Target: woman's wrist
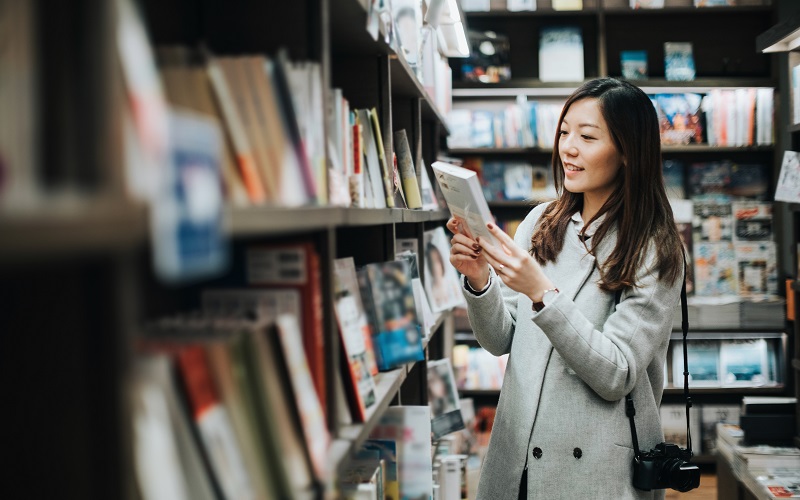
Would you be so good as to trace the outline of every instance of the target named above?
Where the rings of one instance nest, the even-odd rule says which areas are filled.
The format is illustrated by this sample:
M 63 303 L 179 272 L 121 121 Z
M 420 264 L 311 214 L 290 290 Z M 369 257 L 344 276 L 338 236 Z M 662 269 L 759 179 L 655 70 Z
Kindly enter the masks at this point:
M 471 277 L 465 276 L 468 284 L 471 288 L 477 291 L 482 290 L 486 287 L 489 282 L 490 274 L 487 269 L 485 275 Z

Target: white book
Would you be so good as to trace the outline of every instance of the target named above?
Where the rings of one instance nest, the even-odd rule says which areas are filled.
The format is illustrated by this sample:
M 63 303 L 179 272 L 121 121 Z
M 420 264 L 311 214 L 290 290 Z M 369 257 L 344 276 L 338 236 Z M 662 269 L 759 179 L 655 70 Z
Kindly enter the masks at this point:
M 784 154 L 775 194 L 775 200 L 793 203 L 800 203 L 800 152 L 790 151 L 785 151 Z
M 507 9 L 510 11 L 535 11 L 537 7 L 536 0 L 507 0 Z
M 539 57 L 539 79 L 544 82 L 561 81 L 584 81 L 584 49 L 581 28 L 576 26 L 563 26 L 561 27 L 546 27 L 541 29 L 540 34 Z
M 386 193 L 383 184 L 383 177 L 381 172 L 380 161 L 372 124 L 372 120 L 368 109 L 357 109 L 359 121 L 362 127 L 362 139 L 365 156 L 365 164 L 364 172 L 368 172 L 369 180 L 369 184 L 371 188 L 372 200 L 374 208 L 387 208 L 386 201 Z
M 465 221 L 473 237 L 481 237 L 495 244 L 495 239 L 487 229 L 486 224 L 494 222 L 493 218 L 483 194 L 476 172 L 444 162 L 436 161 L 432 166 L 436 178 L 452 215 Z

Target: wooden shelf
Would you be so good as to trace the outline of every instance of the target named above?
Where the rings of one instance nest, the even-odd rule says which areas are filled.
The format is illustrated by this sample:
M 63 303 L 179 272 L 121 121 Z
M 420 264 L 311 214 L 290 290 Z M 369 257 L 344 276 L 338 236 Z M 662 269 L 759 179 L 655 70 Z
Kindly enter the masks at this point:
M 571 18 L 577 16 L 597 16 L 597 10 L 593 9 L 574 10 L 566 11 L 538 9 L 533 11 L 513 11 L 501 10 L 479 11 L 472 11 L 464 12 L 466 19 L 491 18 L 515 18 L 538 17 L 567 17 Z
M 782 339 L 786 334 L 782 331 L 778 331 L 775 329 L 737 329 L 695 330 L 690 328 L 689 333 L 688 341 L 697 340 L 724 340 L 747 339 L 759 338 L 760 339 Z M 679 330 L 673 330 L 671 334 L 671 340 L 682 340 L 682 332 Z
M 0 213 L 0 261 L 17 261 L 40 257 L 54 257 L 101 252 L 144 244 L 148 238 L 148 219 L 146 206 L 110 200 L 72 200 L 69 201 L 45 203 L 34 208 Z
M 344 219 L 343 223 L 348 226 L 359 226 L 389 224 L 403 221 L 404 212 L 409 210 L 403 209 L 395 209 L 391 208 L 377 209 L 349 208 L 341 208 L 344 213 Z
M 800 42 L 800 10 L 793 14 L 778 24 L 756 37 L 756 50 L 764 53 L 775 52 L 783 52 L 796 50 Z
M 662 152 L 667 153 L 727 153 L 758 152 L 770 152 L 774 151 L 774 145 L 757 146 L 713 146 L 702 144 L 694 144 L 696 145 L 674 146 L 662 146 Z
M 461 397 L 499 397 L 500 393 L 500 389 L 459 389 L 458 392 Z
M 771 5 L 742 5 L 740 6 L 694 7 L 668 7 L 660 9 L 645 9 L 613 8 L 605 9 L 604 14 L 608 16 L 646 16 L 659 16 L 679 14 L 684 15 L 712 15 L 726 13 L 757 13 L 772 12 L 773 8 Z
M 552 148 L 537 148 L 532 148 L 454 148 L 448 150 L 448 154 L 455 156 L 486 155 L 513 155 L 536 154 L 552 154 Z

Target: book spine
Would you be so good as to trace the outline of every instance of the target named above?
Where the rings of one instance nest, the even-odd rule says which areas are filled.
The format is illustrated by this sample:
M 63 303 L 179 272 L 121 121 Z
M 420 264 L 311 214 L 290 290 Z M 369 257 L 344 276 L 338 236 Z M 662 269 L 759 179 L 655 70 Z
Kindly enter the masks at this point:
M 397 131 L 394 135 L 394 143 L 396 150 L 398 165 L 398 170 L 401 178 L 407 205 L 409 209 L 417 209 L 422 208 L 422 204 L 420 190 L 406 133 L 405 129 Z

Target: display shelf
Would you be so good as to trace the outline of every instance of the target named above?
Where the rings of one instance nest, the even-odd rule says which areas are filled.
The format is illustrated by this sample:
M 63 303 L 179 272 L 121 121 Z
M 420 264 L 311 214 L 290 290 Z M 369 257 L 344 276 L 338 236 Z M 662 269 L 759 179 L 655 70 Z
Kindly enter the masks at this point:
M 290 208 L 268 207 L 233 207 L 229 206 L 225 208 L 224 217 L 226 231 L 232 236 L 261 236 L 280 235 L 326 229 L 340 225 L 344 222 L 344 209 L 337 207 L 310 207 Z
M 690 387 L 690 394 L 693 395 L 758 395 L 777 395 L 784 394 L 786 389 L 785 385 L 781 384 L 779 385 L 766 387 L 752 386 L 720 387 Z M 664 395 L 682 395 L 684 390 L 683 387 L 678 387 L 671 386 L 664 388 Z
M 496 396 L 496 397 L 500 395 L 500 389 L 459 389 L 458 391 L 461 397 L 477 397 Z
M 403 221 L 404 212 L 409 210 L 403 209 L 391 208 L 375 209 L 353 208 L 343 208 L 344 218 L 344 224 L 350 226 L 378 225 L 383 224 L 389 224 Z
M 791 364 L 794 370 L 799 371 L 800 371 L 800 360 L 798 359 L 792 359 Z
M 148 222 L 147 211 L 144 205 L 107 200 L 72 200 L 63 202 L 45 203 L 28 209 L 2 212 L 0 218 L 0 261 L 23 260 L 35 257 L 55 257 L 80 253 L 93 253 L 143 244 L 148 238 Z
M 464 13 L 467 19 L 492 18 L 522 18 L 545 17 L 560 17 L 571 18 L 577 16 L 597 16 L 597 9 L 588 9 L 563 11 L 548 9 L 539 9 L 531 11 L 515 11 L 501 10 L 479 11 L 469 11 Z
M 505 200 L 501 201 L 492 201 L 488 202 L 488 207 L 493 208 L 501 209 L 508 208 L 531 209 L 540 202 L 535 200 Z
M 756 50 L 764 53 L 779 52 L 784 52 L 794 50 L 800 47 L 800 11 L 798 11 L 760 35 L 756 39 Z
M 552 148 L 539 148 L 533 147 L 531 148 L 457 148 L 449 149 L 448 153 L 454 156 L 485 155 L 511 155 L 534 154 L 552 154 Z
M 634 9 L 622 7 L 613 7 L 607 8 L 603 11 L 606 16 L 655 16 L 676 14 L 693 15 L 707 15 L 711 16 L 726 13 L 763 13 L 772 11 L 772 5 L 735 5 L 733 6 L 725 6 L 705 7 L 701 8 L 689 6 L 673 7 L 667 7 L 660 9 Z
M 688 335 L 688 341 L 697 340 L 726 340 L 749 339 L 783 339 L 786 335 L 784 332 L 773 329 L 736 329 L 732 328 L 722 329 L 699 329 L 695 330 L 690 328 Z M 671 336 L 671 340 L 682 340 L 682 333 L 680 329 L 673 329 Z

